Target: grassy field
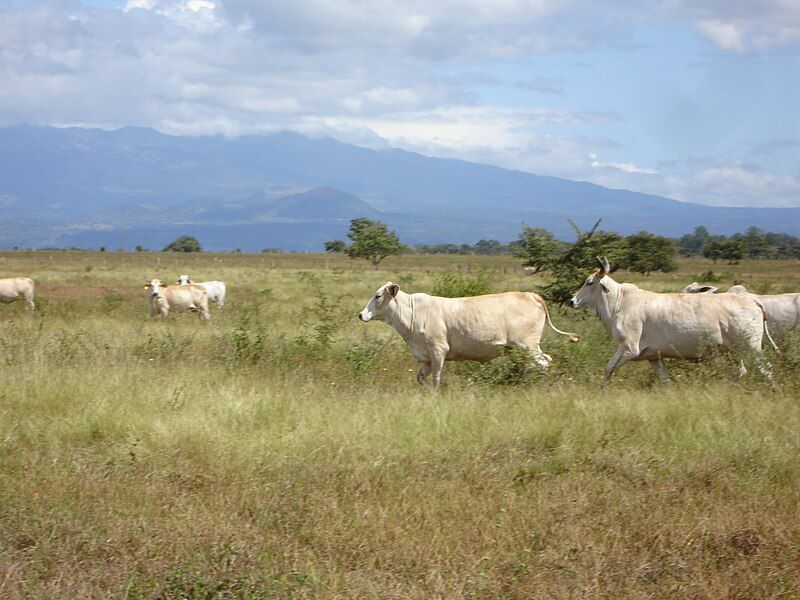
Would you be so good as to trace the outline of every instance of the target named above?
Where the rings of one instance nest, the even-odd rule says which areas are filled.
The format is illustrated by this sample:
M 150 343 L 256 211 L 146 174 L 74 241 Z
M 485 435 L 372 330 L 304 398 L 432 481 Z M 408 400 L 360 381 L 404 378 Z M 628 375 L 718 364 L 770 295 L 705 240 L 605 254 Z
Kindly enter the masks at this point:
M 672 365 L 674 386 L 655 385 L 647 364 L 628 364 L 605 389 L 598 386 L 603 366 L 615 349 L 597 321 L 582 312 L 551 306 L 556 325 L 584 336 L 578 345 L 546 331 L 541 347 L 555 359 L 549 372 L 526 371 L 509 358 L 485 366 L 447 363 L 441 394 L 419 389 L 414 378 L 415 363 L 399 336 L 383 323 L 359 323 L 356 316 L 379 285 L 390 279 L 407 291 L 430 291 L 446 269 L 487 269 L 495 291 L 538 289 L 543 280 L 523 277 L 518 263 L 507 257 L 408 256 L 387 260 L 378 271 L 344 257 L 300 254 L 216 255 L 0 252 L 0 276 L 27 275 L 37 280 L 37 311 L 30 316 L 21 303 L 0 306 L 0 598 L 796 598 L 800 591 L 800 338 L 782 340 L 783 356 L 771 354 L 776 380 L 773 386 L 756 374 L 738 381 L 734 363 L 721 357 L 701 364 Z M 800 261 L 781 261 L 718 265 L 699 260 L 683 260 L 677 273 L 644 277 L 622 272 L 616 278 L 658 291 L 677 290 L 711 268 L 729 284 L 739 281 L 760 292 L 800 290 Z M 181 273 L 227 281 L 230 297 L 208 324 L 188 313 L 150 321 L 144 279 L 174 280 Z

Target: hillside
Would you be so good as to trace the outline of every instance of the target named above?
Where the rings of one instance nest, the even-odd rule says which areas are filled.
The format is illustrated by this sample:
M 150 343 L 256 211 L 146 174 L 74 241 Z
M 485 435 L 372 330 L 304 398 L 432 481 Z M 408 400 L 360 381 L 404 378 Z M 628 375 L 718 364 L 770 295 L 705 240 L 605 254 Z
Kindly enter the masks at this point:
M 207 248 L 224 250 L 236 247 L 248 250 L 279 246 L 292 250 L 319 250 L 325 239 L 344 236 L 350 217 L 369 216 L 387 221 L 408 243 L 473 242 L 481 238 L 514 239 L 523 223 L 548 228 L 564 239 L 571 235 L 567 217 L 586 227 L 602 216 L 604 227 L 626 233 L 644 230 L 675 237 L 702 223 L 715 233 L 733 233 L 751 225 L 796 235 L 800 233 L 800 208 L 774 209 L 712 207 L 574 181 L 455 160 L 433 158 L 400 150 L 373 150 L 322 138 L 309 138 L 291 133 L 236 138 L 168 136 L 151 129 L 127 127 L 113 131 L 94 129 L 21 126 L 0 128 L 0 246 L 80 245 L 117 247 L 124 235 L 125 244 L 156 247 L 183 232 L 198 235 Z

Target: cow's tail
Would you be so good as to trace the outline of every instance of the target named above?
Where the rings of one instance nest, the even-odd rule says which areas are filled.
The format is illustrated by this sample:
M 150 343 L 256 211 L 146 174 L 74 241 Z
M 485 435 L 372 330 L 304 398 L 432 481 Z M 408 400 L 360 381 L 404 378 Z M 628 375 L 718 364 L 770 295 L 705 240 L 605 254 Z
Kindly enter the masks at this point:
M 763 328 L 767 338 L 776 352 L 776 353 L 780 354 L 781 352 L 771 336 L 768 327 L 768 319 L 765 310 L 763 306 L 759 300 L 754 300 L 759 307 L 762 313 L 763 323 Z
M 547 322 L 551 329 L 556 333 L 569 336 L 571 342 L 577 342 L 581 339 L 579 335 L 575 333 L 565 332 L 560 330 L 554 326 L 551 320 L 548 308 L 546 303 L 544 299 L 536 293 L 532 293 L 533 298 L 541 305 L 544 310 L 546 317 Z

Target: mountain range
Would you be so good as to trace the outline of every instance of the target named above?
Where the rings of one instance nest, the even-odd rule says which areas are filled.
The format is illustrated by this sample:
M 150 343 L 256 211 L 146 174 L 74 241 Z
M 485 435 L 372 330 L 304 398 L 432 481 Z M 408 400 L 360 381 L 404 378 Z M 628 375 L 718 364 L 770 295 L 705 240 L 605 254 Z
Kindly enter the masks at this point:
M 627 234 L 643 230 L 675 237 L 703 224 L 713 233 L 729 234 L 754 225 L 770 231 L 800 235 L 800 208 L 736 208 L 707 206 L 629 191 L 458 160 L 434 158 L 397 149 L 375 150 L 339 142 L 331 138 L 311 138 L 288 132 L 235 138 L 170 136 L 149 128 L 129 127 L 113 130 L 20 125 L 0 128 L 0 247 L 38 247 L 51 246 L 160 248 L 179 235 L 196 235 L 205 249 L 257 251 L 267 247 L 301 251 L 321 251 L 325 239 L 344 238 L 351 218 L 366 217 L 384 220 L 407 243 L 473 243 L 480 239 L 515 240 L 524 224 L 548 229 L 564 240 L 573 236 L 567 218 L 586 228 L 603 217 L 603 228 Z

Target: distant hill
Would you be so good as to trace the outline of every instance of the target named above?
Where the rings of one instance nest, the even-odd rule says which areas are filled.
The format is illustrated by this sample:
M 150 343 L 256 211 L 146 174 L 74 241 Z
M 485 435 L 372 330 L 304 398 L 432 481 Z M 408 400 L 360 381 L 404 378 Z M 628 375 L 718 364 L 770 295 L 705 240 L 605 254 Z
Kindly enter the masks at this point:
M 509 241 L 517 236 L 523 224 L 548 228 L 564 240 L 572 236 L 567 217 L 587 228 L 602 216 L 604 227 L 626 234 L 642 230 L 675 237 L 702 223 L 715 233 L 729 234 L 754 225 L 777 232 L 800 235 L 800 208 L 772 209 L 710 207 L 666 198 L 456 160 L 438 159 L 400 150 L 371 150 L 325 138 L 309 138 L 290 133 L 228 139 L 221 136 L 193 137 L 169 136 L 151 129 L 127 127 L 112 131 L 94 129 L 23 126 L 0 128 L 0 247 L 62 245 L 118 247 L 122 238 L 127 246 L 159 247 L 182 233 L 197 235 L 206 248 L 255 250 L 280 246 L 288 250 L 321 250 L 324 240 L 345 235 L 350 218 L 365 216 L 385 220 L 407 243 L 472 243 L 484 237 Z

